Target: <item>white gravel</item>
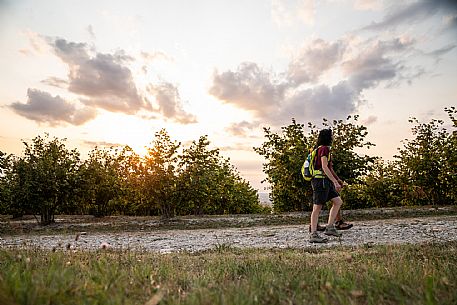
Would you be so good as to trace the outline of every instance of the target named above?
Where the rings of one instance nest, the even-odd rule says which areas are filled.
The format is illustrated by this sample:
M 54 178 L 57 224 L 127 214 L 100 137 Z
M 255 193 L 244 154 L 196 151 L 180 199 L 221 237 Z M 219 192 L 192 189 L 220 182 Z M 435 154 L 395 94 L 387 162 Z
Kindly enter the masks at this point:
M 354 228 L 344 231 L 342 239 L 330 237 L 330 242 L 326 244 L 312 244 L 308 242 L 308 227 L 303 225 L 259 226 L 244 228 L 201 229 L 191 230 L 162 230 L 146 232 L 89 233 L 85 234 L 77 234 L 1 236 L 0 243 L 0 248 L 21 247 L 37 247 L 47 249 L 69 249 L 92 250 L 98 249 L 104 246 L 114 249 L 124 249 L 154 251 L 164 253 L 179 251 L 200 251 L 225 246 L 245 248 L 302 248 L 329 247 L 337 245 L 350 246 L 369 244 L 392 244 L 421 243 L 433 241 L 452 241 L 457 240 L 457 216 L 441 216 L 437 217 L 428 217 L 364 221 L 354 222 Z

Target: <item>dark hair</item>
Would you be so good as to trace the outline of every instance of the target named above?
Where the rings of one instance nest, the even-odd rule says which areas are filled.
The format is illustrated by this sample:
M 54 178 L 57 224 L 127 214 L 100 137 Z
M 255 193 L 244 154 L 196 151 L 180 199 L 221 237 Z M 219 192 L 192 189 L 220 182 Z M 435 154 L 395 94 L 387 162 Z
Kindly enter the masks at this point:
M 324 129 L 319 132 L 319 133 L 317 141 L 315 148 L 322 145 L 327 146 L 331 146 L 332 142 L 332 130 L 330 129 Z

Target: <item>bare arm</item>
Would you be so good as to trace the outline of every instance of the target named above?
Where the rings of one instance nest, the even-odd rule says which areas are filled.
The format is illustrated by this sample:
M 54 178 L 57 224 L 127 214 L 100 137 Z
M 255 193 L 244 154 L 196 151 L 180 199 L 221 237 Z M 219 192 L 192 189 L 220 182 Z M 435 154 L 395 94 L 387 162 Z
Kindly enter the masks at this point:
M 328 164 L 328 159 L 326 156 L 322 156 L 321 158 L 322 168 L 327 177 L 334 183 L 336 191 L 338 192 L 341 190 L 341 186 L 338 181 L 337 176 L 333 174 L 331 170 L 329 169 Z M 336 176 L 336 178 L 334 177 Z
M 334 171 L 333 168 L 329 168 L 330 171 L 335 178 L 337 180 L 341 187 L 343 187 L 344 182 L 340 179 Z

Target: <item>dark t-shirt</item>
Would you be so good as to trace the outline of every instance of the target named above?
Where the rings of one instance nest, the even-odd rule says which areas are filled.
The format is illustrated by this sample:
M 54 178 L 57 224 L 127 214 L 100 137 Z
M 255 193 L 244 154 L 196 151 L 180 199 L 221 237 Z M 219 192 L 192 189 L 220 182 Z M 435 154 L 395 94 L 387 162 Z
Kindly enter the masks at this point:
M 329 169 L 333 169 L 332 162 L 330 155 L 330 147 L 328 146 L 322 146 L 318 148 L 317 154 L 315 162 L 315 170 L 322 170 L 322 165 L 321 158 L 324 156 L 326 156 L 329 161 L 328 163 L 328 167 Z

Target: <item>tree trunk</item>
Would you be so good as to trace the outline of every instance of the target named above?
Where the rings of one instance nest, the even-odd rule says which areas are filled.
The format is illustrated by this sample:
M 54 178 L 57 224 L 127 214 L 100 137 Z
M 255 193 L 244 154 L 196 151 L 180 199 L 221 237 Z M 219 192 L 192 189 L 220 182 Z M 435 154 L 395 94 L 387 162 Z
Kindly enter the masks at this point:
M 41 225 L 45 226 L 50 224 L 54 222 L 54 216 L 50 208 L 49 207 L 45 207 L 42 209 L 41 216 Z

